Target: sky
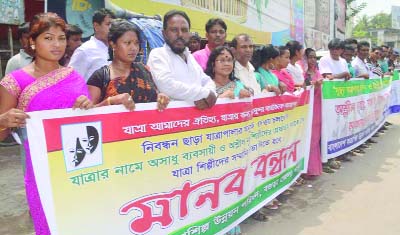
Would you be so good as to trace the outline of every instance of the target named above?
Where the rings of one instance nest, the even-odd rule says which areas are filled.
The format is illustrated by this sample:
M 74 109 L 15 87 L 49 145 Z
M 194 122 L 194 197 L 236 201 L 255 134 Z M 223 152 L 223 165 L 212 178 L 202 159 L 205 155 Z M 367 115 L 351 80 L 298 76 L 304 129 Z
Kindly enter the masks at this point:
M 382 12 L 386 13 L 390 13 L 391 11 L 391 7 L 392 5 L 396 6 L 400 6 L 400 0 L 357 0 L 358 3 L 366 2 L 367 3 L 367 7 L 360 13 L 360 17 L 361 16 L 365 14 L 369 16 L 372 16 Z

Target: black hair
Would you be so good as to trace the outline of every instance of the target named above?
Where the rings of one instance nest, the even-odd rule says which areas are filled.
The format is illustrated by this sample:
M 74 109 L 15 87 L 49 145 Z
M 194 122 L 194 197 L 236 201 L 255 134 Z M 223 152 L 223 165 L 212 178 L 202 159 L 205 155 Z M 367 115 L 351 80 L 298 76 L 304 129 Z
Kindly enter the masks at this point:
M 290 59 L 292 59 L 295 55 L 296 57 L 296 52 L 301 50 L 302 48 L 303 50 L 303 46 L 297 41 L 293 41 L 295 40 L 291 41 L 290 41 L 286 43 L 286 47 L 289 49 L 290 55 Z
M 345 44 L 344 50 L 345 50 L 353 51 L 354 53 L 355 49 L 352 45 L 348 44 Z
M 19 40 L 22 36 L 22 34 L 27 33 L 29 33 L 30 27 L 30 22 L 26 22 L 21 24 L 18 26 L 17 34 Z
M 358 44 L 358 41 L 356 39 L 352 38 L 348 38 L 344 40 L 344 43 L 347 44 Z
M 187 21 L 189 25 L 189 29 L 191 28 L 191 24 L 190 20 L 188 16 L 185 12 L 180 10 L 174 10 L 176 9 L 168 11 L 164 16 L 163 21 L 163 29 L 166 30 L 167 28 L 167 24 L 170 18 L 171 18 L 176 15 L 179 15 L 183 17 Z
M 226 46 L 218 46 L 212 51 L 208 59 L 206 68 L 204 72 L 213 79 L 214 79 L 214 69 L 215 61 L 218 56 L 222 54 L 222 52 L 226 50 L 227 51 L 231 54 L 233 60 L 234 58 L 234 56 L 230 48 Z M 229 78 L 232 82 L 233 81 L 237 79 L 234 77 L 234 66 L 231 74 L 230 74 Z
M 196 32 L 192 32 L 191 35 L 190 39 L 192 40 L 193 39 L 199 42 L 201 42 L 201 38 L 199 34 Z
M 309 56 L 311 52 L 315 52 L 316 51 L 312 48 L 309 48 L 305 49 L 305 53 L 304 51 L 306 58 L 308 58 L 308 56 Z
M 251 40 L 251 38 L 248 34 L 244 33 L 240 33 L 242 34 L 237 35 L 232 39 L 231 43 L 231 47 L 236 48 L 237 48 L 237 43 L 240 37 L 244 37 L 244 40 L 247 41 Z
M 280 54 L 278 50 L 271 44 L 255 49 L 252 60 L 252 63 L 256 70 L 257 69 L 263 64 L 269 60 L 278 57 Z
M 101 24 L 104 20 L 105 17 L 108 16 L 113 19 L 115 19 L 116 18 L 114 13 L 110 10 L 105 8 L 102 8 L 95 11 L 93 16 L 92 19 L 92 23 L 96 23 Z
M 209 30 L 215 25 L 220 25 L 225 31 L 227 30 L 227 26 L 225 22 L 222 19 L 218 18 L 212 18 L 208 20 L 205 26 L 205 29 L 208 34 L 209 32 Z
M 277 47 L 277 48 L 279 52 L 280 57 L 282 55 L 287 51 L 290 50 L 285 46 L 281 46 Z
M 67 40 L 68 40 L 70 36 L 75 35 L 82 35 L 83 33 L 82 29 L 78 26 L 77 25 L 67 24 L 66 31 L 66 36 Z
M 379 47 L 389 49 L 389 46 L 384 44 Z
M 370 43 L 367 41 L 361 41 L 357 44 L 357 48 L 359 52 L 361 49 L 361 47 L 365 46 L 369 48 L 370 47 Z
M 113 41 L 111 42 L 116 43 L 119 38 L 125 33 L 129 31 L 135 32 L 138 38 L 139 42 L 141 42 L 140 33 L 138 27 L 134 24 L 124 19 L 118 19 L 114 21 L 113 21 L 110 27 L 110 30 L 108 36 L 108 41 Z M 113 53 L 112 48 L 113 47 L 109 46 L 109 54 L 110 60 L 113 60 Z
M 329 50 L 332 49 L 344 49 L 344 42 L 341 40 L 337 38 L 335 38 L 331 40 L 328 44 L 328 48 Z
M 379 46 L 375 46 L 371 48 L 371 52 L 374 52 L 376 50 L 382 51 L 382 48 Z

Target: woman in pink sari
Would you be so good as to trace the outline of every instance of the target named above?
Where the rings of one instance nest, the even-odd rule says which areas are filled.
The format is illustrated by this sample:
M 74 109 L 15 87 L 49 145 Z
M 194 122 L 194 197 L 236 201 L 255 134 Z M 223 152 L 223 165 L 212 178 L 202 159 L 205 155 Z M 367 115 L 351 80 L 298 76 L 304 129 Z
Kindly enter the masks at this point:
M 290 74 L 287 70 L 287 67 L 290 61 L 290 53 L 287 47 L 283 46 L 279 46 L 281 47 L 278 47 L 280 54 L 276 62 L 275 67 L 276 68 L 271 71 L 278 77 L 278 80 L 286 85 L 286 91 L 290 92 L 294 92 L 295 90 L 295 83 L 292 76 Z
M 75 108 L 87 109 L 93 107 L 92 103 L 88 98 L 88 90 L 84 80 L 80 75 L 71 68 L 67 67 L 63 67 L 58 63 L 64 54 L 66 45 L 65 26 L 65 22 L 54 13 L 43 13 L 35 16 L 31 24 L 30 33 L 30 42 L 35 52 L 35 56 L 34 61 L 30 64 L 5 76 L 0 82 L 0 140 L 5 138 L 10 132 L 10 128 L 21 128 L 19 131 L 24 141 L 26 160 L 25 184 L 27 200 L 35 229 L 37 235 L 49 235 L 50 232 L 42 205 L 37 187 L 32 165 L 28 142 L 26 140 L 25 120 L 30 117 L 25 112 L 54 109 Z
M 307 48 L 304 55 L 304 59 L 301 61 L 299 63 L 303 70 L 305 79 L 305 84 L 314 84 L 314 101 L 313 116 L 312 127 L 311 142 L 310 151 L 307 174 L 303 178 L 311 179 L 317 176 L 321 175 L 322 171 L 321 148 L 321 130 L 322 120 L 321 93 L 321 86 L 323 78 L 318 69 L 317 64 L 317 59 L 315 51 L 311 48 Z

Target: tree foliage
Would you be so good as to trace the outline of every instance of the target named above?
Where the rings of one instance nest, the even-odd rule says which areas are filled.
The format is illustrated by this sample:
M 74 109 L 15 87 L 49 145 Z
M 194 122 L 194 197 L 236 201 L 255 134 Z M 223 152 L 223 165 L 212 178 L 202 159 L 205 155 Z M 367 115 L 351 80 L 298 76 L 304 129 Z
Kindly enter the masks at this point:
M 346 0 L 347 13 L 346 16 L 346 21 L 354 17 L 360 13 L 367 5 L 367 3 L 365 2 L 363 2 L 355 7 L 352 6 L 355 1 L 356 3 L 356 0 Z
M 353 32 L 353 36 L 356 37 L 364 37 L 368 36 L 368 30 L 371 29 L 378 29 L 391 28 L 391 14 L 382 13 L 378 13 L 372 17 L 368 17 L 367 15 L 363 15 L 355 26 Z

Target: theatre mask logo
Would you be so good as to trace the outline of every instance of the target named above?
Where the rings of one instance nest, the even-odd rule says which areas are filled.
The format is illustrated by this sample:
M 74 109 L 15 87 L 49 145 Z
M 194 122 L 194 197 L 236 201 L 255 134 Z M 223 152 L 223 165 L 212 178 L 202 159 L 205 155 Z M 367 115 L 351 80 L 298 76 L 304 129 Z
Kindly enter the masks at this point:
M 101 129 L 101 122 L 91 122 L 89 123 L 85 123 L 62 125 L 61 128 L 62 141 L 64 158 L 67 172 L 73 171 L 79 169 L 91 167 L 103 164 L 102 148 Z

